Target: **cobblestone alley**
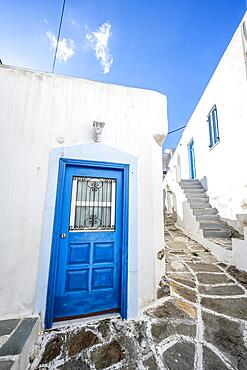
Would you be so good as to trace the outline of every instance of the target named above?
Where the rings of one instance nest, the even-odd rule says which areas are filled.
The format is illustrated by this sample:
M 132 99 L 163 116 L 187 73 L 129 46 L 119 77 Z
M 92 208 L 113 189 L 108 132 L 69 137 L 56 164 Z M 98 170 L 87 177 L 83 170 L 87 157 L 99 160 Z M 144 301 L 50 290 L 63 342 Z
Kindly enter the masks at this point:
M 30 364 L 30 370 L 39 369 L 82 370 L 120 369 L 127 370 L 143 369 L 200 370 L 247 369 L 247 274 L 239 271 L 232 266 L 227 266 L 218 262 L 213 255 L 199 244 L 186 236 L 174 226 L 172 218 L 166 217 L 165 241 L 166 245 L 166 272 L 161 282 L 157 294 L 159 299 L 143 312 L 138 320 L 123 321 L 117 318 L 103 320 L 47 331 L 41 336 L 34 355 Z

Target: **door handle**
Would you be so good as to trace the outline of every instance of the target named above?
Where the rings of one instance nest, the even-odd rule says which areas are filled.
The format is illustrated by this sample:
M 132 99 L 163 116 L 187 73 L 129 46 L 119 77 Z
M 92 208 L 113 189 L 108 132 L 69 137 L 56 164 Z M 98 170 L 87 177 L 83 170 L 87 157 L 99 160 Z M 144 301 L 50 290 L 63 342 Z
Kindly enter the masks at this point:
M 61 236 L 62 239 L 64 239 L 68 236 L 67 235 L 66 233 L 62 233 Z

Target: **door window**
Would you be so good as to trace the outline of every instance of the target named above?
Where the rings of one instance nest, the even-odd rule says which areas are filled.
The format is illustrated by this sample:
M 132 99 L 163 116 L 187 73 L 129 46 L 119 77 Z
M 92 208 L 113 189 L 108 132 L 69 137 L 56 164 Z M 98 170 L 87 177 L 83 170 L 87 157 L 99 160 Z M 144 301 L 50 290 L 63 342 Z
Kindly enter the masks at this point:
M 70 231 L 111 231 L 115 230 L 115 209 L 116 187 L 116 179 L 110 178 L 103 178 L 81 177 L 75 176 L 73 177 L 70 219 Z

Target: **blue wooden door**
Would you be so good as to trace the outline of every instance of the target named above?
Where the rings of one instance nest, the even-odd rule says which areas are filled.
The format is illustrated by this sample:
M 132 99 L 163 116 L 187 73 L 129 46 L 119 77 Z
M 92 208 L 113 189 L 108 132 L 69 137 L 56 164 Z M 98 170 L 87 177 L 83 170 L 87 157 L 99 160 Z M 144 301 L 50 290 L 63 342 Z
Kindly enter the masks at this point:
M 68 318 L 107 312 L 120 311 L 121 297 L 121 250 L 122 230 L 123 174 L 121 170 L 105 169 L 75 166 L 67 166 L 64 179 L 64 189 L 62 199 L 62 212 L 60 224 L 59 242 L 57 260 L 57 268 L 53 316 L 54 321 Z
M 194 142 L 192 139 L 191 142 L 189 144 L 189 153 L 190 169 L 190 175 L 191 179 L 195 179 L 196 177 L 196 172 L 195 159 Z

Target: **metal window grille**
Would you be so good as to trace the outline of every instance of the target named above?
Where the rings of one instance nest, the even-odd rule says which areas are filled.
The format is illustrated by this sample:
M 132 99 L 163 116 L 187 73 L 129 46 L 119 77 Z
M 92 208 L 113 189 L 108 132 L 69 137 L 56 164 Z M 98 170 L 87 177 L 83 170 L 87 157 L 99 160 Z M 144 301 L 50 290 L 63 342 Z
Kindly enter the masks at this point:
M 70 217 L 70 225 L 69 227 L 70 231 L 111 231 L 115 229 L 115 208 L 116 186 L 116 179 L 80 177 L 73 177 L 72 193 Z

